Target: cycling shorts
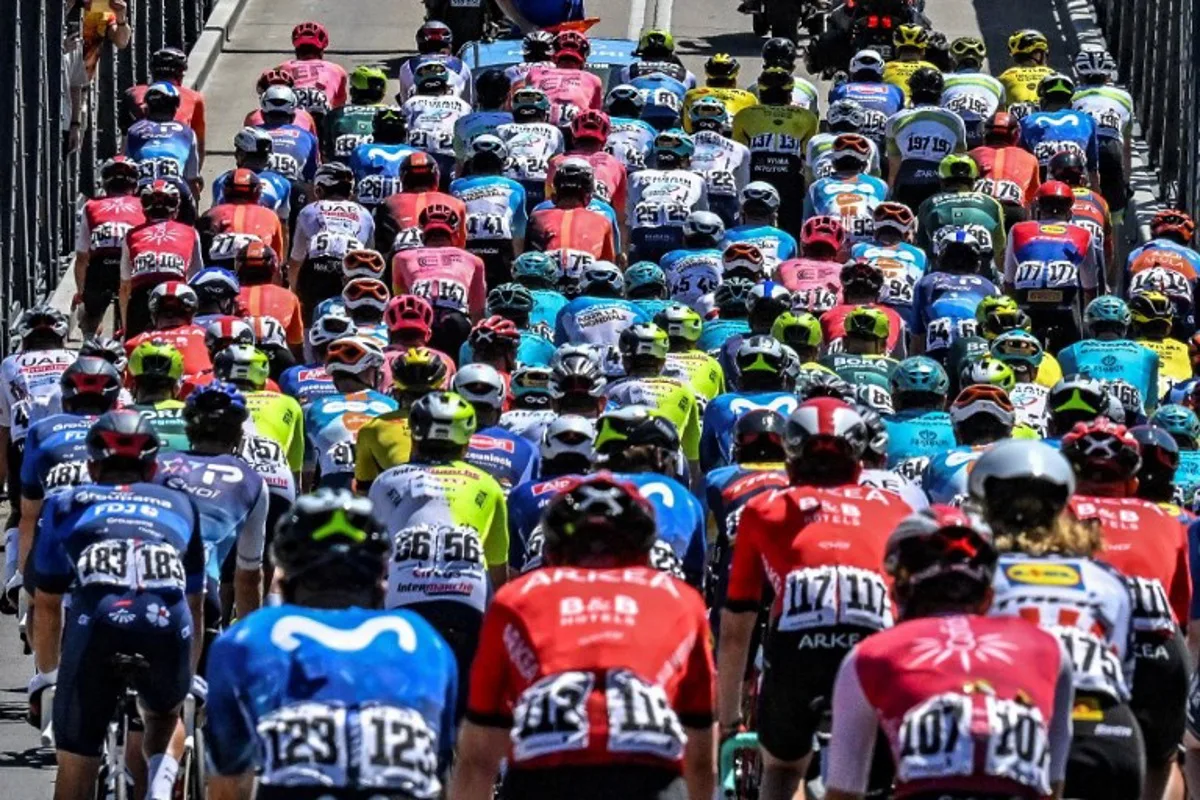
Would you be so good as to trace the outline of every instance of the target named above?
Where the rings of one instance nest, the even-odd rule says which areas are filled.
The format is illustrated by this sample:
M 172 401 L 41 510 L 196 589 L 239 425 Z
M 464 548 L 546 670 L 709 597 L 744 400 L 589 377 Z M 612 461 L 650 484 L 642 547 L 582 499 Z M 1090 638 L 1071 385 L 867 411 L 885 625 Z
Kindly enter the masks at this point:
M 1011 203 L 1001 203 L 1004 214 L 1005 233 L 1007 234 L 1016 223 L 1030 219 L 1029 211 L 1023 206 Z
M 455 309 L 437 308 L 434 313 L 434 321 L 432 327 L 432 334 L 428 346 L 443 353 L 458 353 L 462 345 L 467 339 L 472 327 L 471 319 L 464 313 Z
M 1170 639 L 1135 634 L 1134 649 L 1137 656 L 1130 705 L 1141 727 L 1144 739 L 1147 764 L 1160 765 L 1172 759 L 1183 736 L 1188 705 L 1189 657 L 1184 636 L 1177 630 Z
M 458 681 L 458 700 L 456 706 L 456 724 L 466 711 L 470 682 L 465 676 L 469 676 L 473 659 L 478 647 L 483 617 L 482 613 L 464 603 L 451 600 L 437 600 L 407 606 L 408 609 L 421 615 L 445 640 L 454 654 L 458 668 L 458 675 L 464 677 Z
M 546 191 L 545 180 L 527 179 L 523 179 L 518 181 L 526 192 L 526 209 L 534 209 L 540 203 L 546 199 Z
M 21 520 L 20 508 L 21 504 L 21 496 L 20 477 L 25 445 L 25 438 L 17 440 L 10 440 L 7 445 L 7 458 L 8 470 L 6 482 L 6 489 L 9 497 L 10 511 L 6 524 L 6 529 L 16 528 Z M 32 563 L 32 559 L 28 560 Z
M 135 286 L 131 290 L 127 313 L 128 319 L 124 320 L 125 326 L 125 336 L 127 340 L 144 332 L 152 327 L 148 302 L 151 293 L 157 284 L 147 284 L 140 286 Z
M 610 800 L 615 797 L 624 800 L 688 800 L 687 784 L 677 771 L 648 765 L 615 764 L 602 766 L 566 766 L 542 769 L 522 769 L 510 767 L 504 778 L 500 795 L 507 800 L 560 800 L 568 797 L 574 800 Z
M 1111 214 L 1116 214 L 1127 208 L 1128 200 L 1127 177 L 1125 172 L 1124 145 L 1120 140 L 1110 137 L 1099 138 L 1099 160 L 1100 192 L 1108 203 Z
M 131 681 L 141 704 L 153 712 L 166 713 L 176 708 L 187 696 L 192 682 L 191 653 L 192 619 L 186 598 L 170 600 L 148 591 L 110 594 L 96 603 L 73 602 L 66 618 L 53 713 L 53 723 L 58 749 L 85 757 L 99 757 L 108 726 L 123 698 L 121 681 L 111 663 L 115 655 L 141 655 L 150 667 Z
M 378 789 L 367 789 L 312 786 L 274 786 L 258 783 L 254 796 L 257 800 L 415 800 L 414 795 L 401 791 L 389 791 Z
M 901 163 L 894 185 L 893 200 L 904 204 L 915 210 L 919 208 L 922 202 L 942 190 L 937 163 L 909 159 Z
M 483 261 L 485 268 L 485 282 L 488 287 L 494 287 L 512 281 L 512 263 L 515 257 L 514 252 L 514 244 L 512 240 L 496 239 L 480 239 L 472 241 L 468 241 L 465 250 L 477 256 Z
M 1064 796 L 1076 798 L 1106 798 L 1135 800 L 1140 797 L 1145 773 L 1145 755 L 1142 731 L 1133 712 L 1128 704 L 1113 704 L 1096 711 L 1093 718 L 1082 718 L 1078 712 L 1073 722 L 1073 737 L 1067 766 Z
M 1045 344 L 1046 351 L 1056 353 L 1082 338 L 1082 331 L 1076 314 L 1058 310 L 1026 309 L 1032 322 L 1032 330 Z
M 102 316 L 118 295 L 120 281 L 119 260 L 108 258 L 94 258 L 89 263 L 85 275 L 84 285 L 80 291 L 85 313 L 94 318 Z
M 305 261 L 301 266 L 297 280 L 297 285 L 294 289 L 300 302 L 305 329 L 312 323 L 312 315 L 317 305 L 330 298 L 341 295 L 343 287 L 343 274 L 340 264 L 326 263 L 319 270 L 316 262 Z

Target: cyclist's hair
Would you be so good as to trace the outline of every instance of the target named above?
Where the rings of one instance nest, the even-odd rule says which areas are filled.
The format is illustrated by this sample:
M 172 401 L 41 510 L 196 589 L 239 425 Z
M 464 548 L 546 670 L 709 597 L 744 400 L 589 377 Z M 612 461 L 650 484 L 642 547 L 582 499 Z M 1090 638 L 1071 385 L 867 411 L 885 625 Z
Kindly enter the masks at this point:
M 655 473 L 668 476 L 674 476 L 675 453 L 654 445 L 634 445 L 623 447 L 608 454 L 603 468 L 613 471 L 625 473 Z
M 999 552 L 1016 552 L 1036 557 L 1051 555 L 1082 557 L 1091 557 L 1101 550 L 1100 526 L 1079 520 L 1066 509 L 1050 525 L 1034 528 L 1014 534 L 995 534 L 994 545 Z

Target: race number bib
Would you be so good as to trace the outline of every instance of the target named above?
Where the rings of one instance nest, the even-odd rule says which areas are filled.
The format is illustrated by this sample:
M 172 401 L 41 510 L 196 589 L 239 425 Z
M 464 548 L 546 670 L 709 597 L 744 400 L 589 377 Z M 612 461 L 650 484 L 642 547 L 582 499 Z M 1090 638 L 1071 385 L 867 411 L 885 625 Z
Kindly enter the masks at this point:
M 1048 626 L 1047 630 L 1059 637 L 1073 666 L 1073 681 L 1077 691 L 1099 691 L 1118 699 L 1124 699 L 1124 680 L 1121 667 L 1117 657 L 1107 644 L 1091 633 L 1075 627 L 1057 626 Z
M 977 94 L 963 93 L 955 96 L 944 103 L 944 107 L 954 112 L 966 121 L 979 120 L 990 116 L 994 111 L 997 104 L 987 97 Z
M 107 222 L 99 225 L 90 231 L 90 245 L 92 250 L 113 250 L 120 249 L 128 232 L 133 226 L 125 223 L 117 222 Z
M 1024 291 L 1027 302 L 1058 304 L 1070 298 L 1078 287 L 1078 268 L 1069 261 L 1027 261 L 1019 264 L 1016 269 L 1014 285 L 1020 291 Z
M 688 217 L 690 210 L 688 206 L 678 203 L 667 203 L 642 201 L 636 205 L 634 213 L 634 228 L 651 228 L 664 226 L 673 227 L 681 227 Z
M 437 737 L 421 714 L 412 709 L 386 705 L 372 705 L 362 708 L 358 718 L 359 737 L 350 737 L 353 759 L 359 770 L 357 783 L 364 788 L 379 789 L 401 789 L 415 797 L 436 797 L 439 793 Z
M 129 590 L 166 591 L 181 592 L 185 589 L 185 573 L 177 551 L 171 545 L 133 540 L 108 540 L 94 543 L 86 548 L 78 559 L 76 566 L 80 584 L 85 587 L 108 586 Z M 103 505 L 124 506 L 133 504 L 110 503 Z M 114 508 L 110 513 L 128 513 Z
M 1157 579 L 1148 579 L 1139 577 L 1127 576 L 1126 581 L 1133 600 L 1133 628 L 1139 632 L 1170 633 L 1176 629 L 1169 601 L 1163 586 Z
M 309 240 L 307 258 L 311 259 L 324 258 L 343 258 L 347 252 L 363 249 L 363 244 L 353 237 L 328 231 L 320 231 Z
M 608 748 L 610 752 L 642 754 L 673 761 L 682 757 L 686 740 L 682 726 L 662 687 L 647 683 L 629 670 L 616 669 L 608 671 L 605 682 L 605 694 L 608 716 Z
M 294 91 L 299 107 L 314 113 L 323 114 L 330 110 L 329 98 L 324 89 L 314 86 L 312 87 L 294 87 Z
M 902 273 L 893 274 L 884 268 L 885 280 L 881 291 L 880 300 L 883 304 L 909 306 L 913 303 L 916 282 L 910 275 Z
M 319 702 L 304 702 L 290 705 L 267 714 L 258 721 L 256 728 L 264 759 L 260 779 L 264 785 L 316 785 L 347 786 L 349 761 L 346 708 Z
M 278 173 L 291 181 L 296 181 L 300 180 L 301 174 L 301 167 L 299 162 L 295 156 L 287 153 L 275 152 L 270 155 L 268 159 L 268 169 Z
M 506 174 L 513 179 L 520 181 L 545 181 L 549 168 L 549 157 L 545 155 L 514 155 L 510 159 Z
M 1132 276 L 1128 292 L 1130 296 L 1144 291 L 1159 291 L 1173 298 L 1190 299 L 1192 294 L 1190 283 L 1186 277 L 1175 270 L 1162 267 L 1152 267 L 1138 272 Z
M 560 280 L 575 283 L 582 279 L 582 273 L 596 262 L 595 256 L 590 252 L 568 249 L 553 250 L 547 253 L 556 259 L 560 268 Z
M 143 252 L 134 257 L 131 264 L 132 277 L 163 273 L 181 277 L 185 275 L 187 267 L 184 258 L 174 253 L 156 252 Z
M 43 488 L 48 493 L 59 489 L 91 483 L 90 474 L 84 461 L 69 461 L 56 464 L 50 468 L 43 482 Z
M 453 153 L 453 132 L 438 128 L 436 129 L 419 129 L 411 130 L 409 134 L 409 145 L 431 153 L 446 154 Z
M 515 705 L 513 714 L 514 724 L 511 736 L 513 745 L 512 760 L 517 763 L 546 755 L 587 749 L 589 739 L 589 722 L 586 703 L 594 685 L 594 677 L 587 672 L 569 671 L 545 677 L 529 687 L 523 692 Z
M 1046 166 L 1054 156 L 1060 153 L 1067 153 L 1075 155 L 1087 163 L 1087 154 L 1079 144 L 1073 141 L 1061 141 L 1045 140 L 1035 145 L 1033 152 L 1041 165 Z
M 427 300 L 436 308 L 445 308 L 460 311 L 466 310 L 467 296 L 467 288 L 459 282 L 445 279 L 417 280 L 411 288 L 411 293 Z
M 904 151 L 907 158 L 935 161 L 939 161 L 953 151 L 954 143 L 942 136 L 932 135 L 910 134 L 903 141 Z
M 1013 181 L 1001 179 L 984 178 L 977 181 L 974 187 L 975 191 L 988 195 L 1003 203 L 1013 205 L 1024 205 L 1024 193 L 1021 187 Z
M 401 188 L 399 177 L 380 175 L 369 175 L 364 177 L 356 184 L 356 195 L 359 203 L 365 206 L 376 206 L 383 202 L 387 197 L 400 192 Z
M 511 226 L 511 215 L 489 213 L 468 214 L 466 223 L 467 237 L 468 241 L 487 240 L 511 240 L 513 236 Z
M 978 323 L 972 318 L 957 319 L 949 317 L 941 317 L 929 322 L 926 327 L 926 350 L 938 350 L 950 347 L 957 339 L 969 337 L 978 335 Z
M 878 630 L 889 627 L 893 624 L 893 616 L 886 586 L 881 576 L 873 571 L 847 566 L 822 566 L 797 570 L 788 574 L 783 594 L 781 615 L 777 625 L 780 632 L 792 632 L 816 628 L 827 628 L 839 624 L 863 627 Z
M 373 142 L 373 136 L 369 134 L 342 134 L 336 137 L 333 147 L 335 158 L 340 160 L 349 158 L 357 147 L 362 144 L 367 144 Z
M 182 165 L 176 159 L 167 157 L 149 158 L 138 163 L 139 176 L 141 180 L 172 179 L 182 178 Z
M 393 566 L 389 571 L 389 607 L 400 607 L 426 601 L 449 600 L 466 604 L 482 614 L 486 606 L 488 590 L 486 567 L 480 536 L 472 531 L 451 528 L 441 529 L 421 527 L 396 536 Z
M 241 250 L 253 242 L 261 242 L 260 238 L 254 234 L 234 233 L 222 233 L 215 235 L 209 248 L 208 256 L 210 261 L 224 262 L 233 261 Z
M 657 570 L 671 575 L 682 580 L 684 575 L 682 562 L 669 544 L 657 539 L 651 547 L 649 563 L 651 567 Z

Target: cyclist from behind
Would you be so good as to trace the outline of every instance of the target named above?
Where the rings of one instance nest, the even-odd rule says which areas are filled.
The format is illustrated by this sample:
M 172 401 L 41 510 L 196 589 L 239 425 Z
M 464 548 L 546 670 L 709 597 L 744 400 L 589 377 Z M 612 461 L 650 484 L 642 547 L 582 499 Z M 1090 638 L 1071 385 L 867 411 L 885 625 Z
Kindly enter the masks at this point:
M 156 287 L 150 296 L 148 303 L 151 322 L 150 329 L 138 335 L 127 339 L 125 344 L 127 355 L 144 341 L 164 341 L 173 345 L 182 354 L 185 379 L 191 379 L 213 368 L 206 344 L 206 330 L 194 322 L 194 316 L 198 306 L 198 299 L 194 290 L 186 284 L 178 281 L 169 281 Z
M 399 76 L 400 91 L 396 95 L 396 101 L 402 104 L 415 93 L 416 72 L 419 67 L 430 62 L 443 65 L 448 72 L 453 93 L 469 103 L 473 100 L 473 86 L 471 69 L 453 54 L 454 43 L 452 30 L 444 23 L 435 19 L 428 19 L 416 30 L 415 37 L 417 55 L 406 60 L 400 67 Z
M 256 84 L 256 96 L 260 97 L 270 86 L 281 85 L 291 89 L 295 88 L 295 77 L 290 68 L 285 66 L 265 70 L 260 74 Z M 318 126 L 312 115 L 304 108 L 296 109 L 295 124 L 315 136 L 319 134 Z M 264 124 L 263 115 L 260 108 L 256 108 L 245 115 L 243 125 L 251 127 L 258 127 Z
M 288 222 L 290 217 L 293 189 L 289 180 L 274 169 L 272 158 L 274 151 L 274 140 L 266 131 L 252 127 L 242 128 L 236 135 L 233 142 L 235 167 L 249 169 L 259 176 L 262 182 L 262 190 L 257 203 L 274 211 L 279 218 L 286 240 Z M 233 169 L 218 176 L 213 183 L 213 205 L 224 203 L 224 187 L 232 175 Z
M 1116 287 L 1120 278 L 1115 256 L 1116 240 L 1113 229 L 1111 213 L 1107 202 L 1100 193 L 1089 188 L 1086 163 L 1082 157 L 1071 151 L 1060 151 L 1052 157 L 1047 168 L 1047 179 L 1063 182 L 1070 186 L 1076 196 L 1071 222 L 1088 230 L 1099 245 L 1104 258 L 1103 266 L 1108 286 Z M 1186 302 L 1190 313 L 1191 301 L 1189 297 Z
M 782 196 L 775 187 L 764 181 L 752 181 L 743 188 L 740 195 L 741 206 L 739 211 L 738 224 L 726 230 L 722 243 L 726 249 L 733 244 L 751 245 L 762 253 L 764 273 L 770 275 L 782 262 L 796 257 L 798 248 L 795 238 L 782 227 L 786 224 L 781 219 Z M 838 248 L 845 247 L 843 241 Z
M 609 116 L 611 127 L 605 149 L 624 165 L 628 175 L 647 166 L 646 161 L 657 133 L 654 127 L 640 117 L 645 107 L 645 100 L 635 86 L 623 84 L 613 87 L 606 96 L 604 110 Z
M 577 31 L 563 30 L 555 36 L 551 54 L 552 66 L 535 66 L 524 76 L 521 86 L 542 90 L 551 102 L 550 122 L 561 126 L 570 123 L 575 116 L 586 110 L 600 110 L 603 104 L 604 92 L 603 83 L 599 77 L 585 69 L 591 46 L 586 37 Z
M 370 140 L 373 133 L 375 116 L 380 107 L 384 106 L 388 80 L 386 73 L 381 67 L 363 64 L 355 68 L 348 77 L 349 101 L 344 105 L 333 109 L 325 116 L 320 137 L 322 157 L 326 161 L 336 160 L 346 162 L 360 144 Z
M 1160 358 L 1154 351 L 1131 338 L 1132 315 L 1127 304 L 1115 295 L 1104 295 L 1093 300 L 1084 311 L 1084 330 L 1086 337 L 1058 352 L 1057 359 L 1064 374 L 1083 373 L 1100 380 L 1120 380 L 1135 388 L 1144 402 L 1147 411 L 1153 412 L 1160 394 L 1159 387 Z
M 1169 275 L 1163 277 L 1170 284 L 1178 283 L 1180 279 L 1195 286 L 1200 279 L 1200 254 L 1191 247 L 1197 225 L 1185 211 L 1174 209 L 1165 209 L 1156 213 L 1150 224 L 1151 240 L 1132 251 L 1126 261 L 1123 286 L 1132 287 L 1134 277 L 1141 272 L 1159 267 L 1178 274 L 1179 278 Z
M 981 39 L 969 36 L 957 38 L 950 43 L 950 56 L 954 67 L 953 71 L 947 75 L 940 105 L 962 116 L 967 133 L 968 148 L 975 148 L 984 143 L 984 122 L 1005 106 L 1006 97 L 1004 88 L 1000 81 L 985 72 L 983 68 L 987 55 L 986 45 Z
M 923 356 L 916 356 L 903 360 L 891 375 L 890 384 L 895 413 L 883 416 L 888 432 L 888 466 L 893 467 L 907 459 L 932 457 L 955 446 L 956 442 L 951 416 L 944 410 L 949 392 L 949 378 L 944 369 L 938 362 Z
M 288 69 L 294 78 L 294 88 L 298 105 L 311 113 L 315 121 L 320 125 L 331 110 L 345 105 L 348 99 L 349 77 L 344 67 L 324 58 L 325 51 L 329 48 L 330 40 L 325 27 L 315 22 L 302 22 L 293 29 L 291 37 L 295 58 L 281 64 L 279 69 Z
M 449 187 L 449 193 L 462 201 L 466 208 L 467 250 L 483 259 L 488 284 L 492 286 L 511 278 L 513 259 L 523 250 L 527 230 L 526 191 L 519 183 L 503 174 L 508 158 L 508 148 L 497 136 L 486 132 L 470 140 L 462 170 Z
M 216 355 L 212 371 L 217 379 L 235 385 L 243 394 L 257 433 L 273 441 L 282 448 L 292 472 L 296 474 L 298 484 L 303 462 L 305 440 L 304 427 L 304 416 L 297 400 L 289 396 L 267 388 L 269 368 L 266 354 L 250 345 L 230 345 Z
M 827 129 L 813 136 L 809 141 L 806 153 L 806 178 L 825 178 L 833 173 L 834 143 L 840 134 L 862 134 L 870 146 L 870 153 L 865 171 L 875 176 L 880 175 L 879 145 L 876 141 L 876 131 L 867 129 L 867 110 L 854 100 L 840 100 L 831 104 L 825 119 Z
M 735 463 L 735 428 L 742 416 L 759 409 L 768 410 L 786 417 L 800 402 L 791 391 L 785 374 L 786 358 L 782 345 L 778 343 L 773 347 L 765 340 L 769 337 L 747 336 L 737 351 L 735 361 L 739 374 L 728 378 L 737 378 L 736 388 L 719 395 L 705 406 L 701 427 L 700 456 L 701 468 L 706 474 L 715 469 Z
M 1045 35 L 1035 29 L 1023 29 L 1015 32 L 1009 36 L 1007 46 L 1014 65 L 1000 74 L 999 79 L 1004 88 L 1009 111 L 1019 118 L 1023 117 L 1036 106 L 1039 100 L 1038 88 L 1042 80 L 1055 72 L 1047 63 L 1049 58 L 1049 43 Z
M 183 374 L 183 357 L 170 343 L 148 340 L 137 346 L 129 355 L 127 371 L 132 385 L 134 402 L 126 407 L 140 413 L 157 435 L 162 454 L 188 450 L 188 444 L 183 416 L 184 403 L 177 398 Z
M 554 194 L 552 207 L 532 211 L 527 232 L 527 245 L 531 250 L 544 251 L 562 250 L 584 253 L 597 260 L 614 262 L 618 255 L 615 242 L 615 225 L 603 214 L 589 208 L 596 185 L 594 168 L 586 159 L 570 156 L 555 166 L 550 182 Z
M 737 58 L 726 53 L 717 53 L 706 60 L 704 65 L 705 85 L 688 89 L 683 100 L 681 115 L 685 131 L 695 133 L 698 129 L 694 126 L 692 108 L 701 98 L 712 97 L 718 100 L 725 109 L 730 120 L 742 110 L 755 104 L 757 99 L 752 92 L 737 88 L 737 84 L 741 66 Z
M 791 104 L 809 111 L 819 116 L 819 93 L 816 86 L 811 81 L 796 75 L 797 64 L 799 53 L 795 42 L 789 38 L 776 36 L 764 42 L 761 52 L 763 71 L 773 68 L 782 70 L 792 76 Z M 758 95 L 761 103 L 761 86 L 757 85 L 750 90 Z
M 996 199 L 975 189 L 980 173 L 975 162 L 966 154 L 951 154 L 942 159 L 938 166 L 941 190 L 925 200 L 917 210 L 917 244 L 928 250 L 933 248 L 940 233 L 949 227 L 969 233 L 978 242 L 984 261 L 993 261 L 997 269 L 1002 268 L 1006 249 L 1006 233 L 1004 209 Z
M 354 178 L 351 170 L 339 161 L 320 166 L 313 179 L 316 200 L 303 207 L 296 219 L 288 262 L 288 284 L 297 288 L 302 266 L 311 259 L 329 255 L 343 257 L 347 251 L 372 246 L 374 239 L 375 223 L 370 212 L 352 199 L 354 195 Z M 349 246 L 351 242 L 359 243 L 358 247 Z
M 180 93 L 180 102 L 175 114 L 175 120 L 191 128 L 196 135 L 198 155 L 202 163 L 205 154 L 206 118 L 205 98 L 201 92 L 182 84 L 188 68 L 188 55 L 176 47 L 165 47 L 153 53 L 150 58 L 149 68 L 150 82 L 133 86 L 124 93 L 125 108 L 129 123 L 122 126 L 127 128 L 137 119 L 144 117 L 146 113 L 145 98 L 151 84 L 166 82 L 173 84 Z
M 1006 226 L 1010 229 L 1014 223 L 1028 219 L 1028 209 L 1036 198 L 1036 192 L 1041 183 L 1040 170 L 1037 158 L 1020 146 L 1020 127 L 1016 117 L 1006 111 L 998 111 L 986 120 L 983 127 L 983 142 L 968 153 L 979 167 L 980 178 L 975 187 L 976 191 L 994 197 L 1003 207 Z
M 1039 109 L 1032 112 L 1021 120 L 1021 144 L 1038 158 L 1044 180 L 1052 156 L 1065 151 L 1073 153 L 1083 158 L 1087 168 L 1090 186 L 1099 186 L 1099 148 L 1096 124 L 1088 113 L 1074 110 L 1071 105 L 1076 89 L 1074 81 L 1066 75 L 1055 73 L 1044 78 L 1038 86 Z
M 718 214 L 725 225 L 736 225 L 738 210 L 738 196 L 749 181 L 750 153 L 746 146 L 728 137 L 731 117 L 725 107 L 717 98 L 705 96 L 697 99 L 688 110 L 688 128 L 692 133 L 696 151 L 692 158 L 692 167 L 704 176 L 708 192 L 710 210 Z
M 924 59 L 930 42 L 930 33 L 924 26 L 917 24 L 900 24 L 893 34 L 894 59 L 886 63 L 883 74 L 883 81 L 900 88 L 906 98 L 911 98 L 910 78 L 919 70 L 925 68 L 937 70 L 936 65 Z
M 660 260 L 667 282 L 669 296 L 675 301 L 696 309 L 703 297 L 713 292 L 722 280 L 723 268 L 723 251 L 719 246 L 724 238 L 725 228 L 720 217 L 710 211 L 693 211 L 683 223 L 683 247 L 666 253 Z
M 296 201 L 302 202 L 307 200 L 311 182 L 320 163 L 320 151 L 317 136 L 296 124 L 296 114 L 299 101 L 294 91 L 286 86 L 276 85 L 267 88 L 260 98 L 263 121 L 259 127 L 266 132 L 273 142 L 273 149 L 270 158 L 270 167 L 291 182 Z
M 916 218 L 908 207 L 901 203 L 886 200 L 874 208 L 871 239 L 854 244 L 850 252 L 851 258 L 865 260 L 880 270 L 884 277 L 884 282 L 880 295 L 880 302 L 897 312 L 911 331 L 916 323 L 913 303 L 916 285 L 927 269 L 927 254 L 913 243 L 917 227 Z
M 374 214 L 376 225 L 376 246 L 382 253 L 395 255 L 396 251 L 421 247 L 423 243 L 419 221 L 422 212 L 432 205 L 445 205 L 456 212 L 457 218 L 453 233 L 453 245 L 463 247 L 466 242 L 466 208 L 463 200 L 439 190 L 441 182 L 441 172 L 435 159 L 422 151 L 415 151 L 408 154 L 399 165 L 400 192 L 388 195 L 376 208 Z
M 506 173 L 508 177 L 518 181 L 526 190 L 530 208 L 545 199 L 545 185 L 551 158 L 565 151 L 562 131 L 550 121 L 551 107 L 550 100 L 544 91 L 531 87 L 522 87 L 512 93 L 510 101 L 513 118 L 512 123 L 498 126 L 496 133 L 508 148 L 510 160 Z
M 1128 202 L 1127 176 L 1131 175 L 1133 103 L 1131 95 L 1114 84 L 1117 70 L 1116 64 L 1106 50 L 1081 50 L 1074 59 L 1074 71 L 1081 84 L 1072 100 L 1072 108 L 1090 115 L 1095 123 L 1099 149 L 1099 184 L 1094 186 L 1104 197 L 1115 216 L 1120 220 Z
M 1165 395 L 1172 384 L 1187 382 L 1192 376 L 1190 359 L 1186 345 L 1171 335 L 1174 324 L 1174 308 L 1169 297 L 1160 291 L 1139 291 L 1131 296 L 1129 306 L 1132 318 L 1132 338 L 1138 343 L 1157 353 L 1159 357 L 1159 381 L 1155 392 L 1159 397 Z M 1147 397 L 1147 403 L 1153 402 Z
M 512 81 L 503 69 L 493 67 L 478 71 L 474 76 L 475 110 L 458 118 L 455 123 L 454 136 L 454 145 L 456 157 L 460 165 L 468 158 L 471 142 L 483 135 L 496 135 L 499 126 L 513 122 L 512 112 L 507 108 Z
M 179 88 L 169 81 L 151 84 L 145 95 L 146 118 L 134 123 L 125 134 L 124 155 L 139 163 L 141 177 L 145 180 L 170 180 L 189 189 L 193 196 L 198 196 L 203 186 L 200 170 L 201 154 L 194 129 L 174 120 L 182 100 Z
M 671 129 L 658 134 L 653 143 L 653 168 L 638 171 L 629 177 L 628 226 L 630 232 L 631 260 L 656 260 L 682 245 L 683 226 L 691 212 L 708 210 L 707 186 L 704 178 L 691 170 L 691 160 L 695 152 L 695 144 L 692 138 L 680 129 Z
M 937 191 L 940 184 L 938 166 L 947 155 L 966 152 L 967 141 L 964 123 L 958 115 L 939 106 L 946 79 L 933 67 L 923 67 L 912 73 L 908 83 L 911 106 L 898 112 L 888 119 L 886 132 L 888 163 L 888 177 L 893 199 L 915 208 Z
M 355 181 L 355 197 L 360 204 L 369 208 L 377 208 L 389 197 L 401 191 L 401 171 L 408 157 L 418 150 L 408 144 L 408 124 L 403 110 L 394 106 L 374 106 L 369 138 L 357 144 L 343 161 L 349 166 Z
M 276 213 L 260 204 L 264 182 L 255 172 L 241 167 L 232 172 L 224 184 L 221 204 L 215 205 L 201 216 L 196 225 L 201 235 L 201 241 L 208 265 L 230 266 L 235 262 L 241 251 L 254 242 L 271 247 L 276 253 L 283 252 L 284 244 L 283 224 Z
M 818 178 L 809 188 L 805 203 L 804 215 L 806 219 L 816 216 L 839 218 L 850 242 L 855 243 L 870 240 L 872 233 L 875 209 L 887 196 L 887 185 L 882 180 L 867 173 L 873 148 L 867 137 L 853 133 L 843 133 L 835 137 L 830 150 L 830 173 L 825 177 Z
M 123 242 L 129 231 L 145 223 L 146 219 L 137 193 L 139 177 L 138 164 L 123 156 L 117 156 L 104 162 L 99 169 L 102 195 L 86 201 L 79 210 L 73 268 L 77 292 L 72 301 L 72 308 L 82 307 L 79 323 L 85 337 L 96 333 L 107 310 L 117 298 L 120 281 L 120 259 Z
M 439 62 L 425 62 L 414 69 L 415 93 L 402 103 L 401 109 L 406 118 L 409 144 L 426 152 L 437 161 L 443 178 L 442 189 L 446 188 L 455 163 L 454 142 L 454 132 L 457 121 L 471 111 L 471 104 L 454 93 L 450 74 L 445 65 Z
M 885 61 L 876 50 L 866 49 L 854 54 L 849 63 L 847 81 L 833 85 L 828 96 L 830 111 L 835 103 L 846 100 L 858 103 L 864 111 L 864 121 L 860 132 L 871 137 L 878 147 L 884 144 L 886 121 L 904 107 L 906 100 L 905 92 L 899 87 L 884 81 Z
M 549 163 L 548 180 L 552 189 L 557 168 L 568 159 L 580 159 L 589 163 L 593 168 L 595 183 L 595 193 L 598 199 L 611 206 L 619 218 L 627 212 L 627 178 L 625 166 L 605 149 L 611 129 L 611 122 L 604 112 L 590 109 L 575 115 L 569 126 L 569 148 L 566 153 L 553 157 Z

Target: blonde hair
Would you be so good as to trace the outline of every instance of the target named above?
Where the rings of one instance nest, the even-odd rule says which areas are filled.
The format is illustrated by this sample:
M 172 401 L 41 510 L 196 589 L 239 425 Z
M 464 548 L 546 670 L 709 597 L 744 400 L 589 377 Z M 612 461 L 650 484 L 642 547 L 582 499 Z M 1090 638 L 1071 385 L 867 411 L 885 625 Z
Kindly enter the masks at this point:
M 1017 552 L 1036 557 L 1050 555 L 1090 557 L 1100 551 L 1102 545 L 1099 521 L 1082 521 L 1067 513 L 1062 513 L 1048 526 L 1039 527 L 1013 534 L 996 534 L 994 543 L 999 552 Z

